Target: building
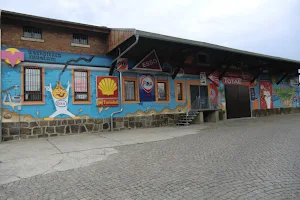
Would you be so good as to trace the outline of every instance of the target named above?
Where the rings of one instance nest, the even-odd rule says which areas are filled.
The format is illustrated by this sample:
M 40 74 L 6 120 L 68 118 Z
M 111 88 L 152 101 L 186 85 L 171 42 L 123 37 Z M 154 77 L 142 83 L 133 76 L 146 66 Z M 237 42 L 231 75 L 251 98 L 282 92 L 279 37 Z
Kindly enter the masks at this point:
M 298 82 L 298 70 L 300 62 L 292 60 L 258 54 L 200 42 L 177 38 L 131 29 L 114 29 L 45 18 L 6 11 L 1 11 L 2 28 L 1 47 L 2 134 L 4 140 L 45 137 L 77 133 L 106 131 L 113 130 L 174 125 L 186 125 L 192 122 L 216 121 L 220 119 L 246 117 L 283 113 L 297 112 L 299 99 Z

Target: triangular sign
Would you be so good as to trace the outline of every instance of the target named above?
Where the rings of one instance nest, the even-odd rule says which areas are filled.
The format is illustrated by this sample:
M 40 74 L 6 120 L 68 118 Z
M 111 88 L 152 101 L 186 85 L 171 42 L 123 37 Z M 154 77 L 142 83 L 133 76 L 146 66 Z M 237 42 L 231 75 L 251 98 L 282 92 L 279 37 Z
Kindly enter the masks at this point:
M 133 69 L 143 70 L 156 71 L 162 71 L 160 63 L 155 50 L 152 50 L 149 54 L 144 57 L 139 63 L 132 68 Z

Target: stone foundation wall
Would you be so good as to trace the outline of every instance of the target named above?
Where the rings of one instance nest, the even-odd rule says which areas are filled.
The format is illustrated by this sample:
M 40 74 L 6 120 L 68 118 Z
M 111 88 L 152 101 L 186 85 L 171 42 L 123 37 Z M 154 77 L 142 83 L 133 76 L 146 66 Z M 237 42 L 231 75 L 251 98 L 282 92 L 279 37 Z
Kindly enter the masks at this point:
M 252 110 L 252 116 L 255 117 L 260 117 L 273 115 L 286 114 L 300 113 L 300 108 L 275 108 L 271 109 L 262 109 Z
M 13 140 L 35 138 L 55 137 L 56 136 L 75 134 L 85 133 L 98 132 L 110 131 L 110 118 L 99 118 L 97 119 L 58 119 L 51 121 L 39 120 L 41 121 L 21 122 L 14 122 L 2 123 L 2 136 L 4 141 Z M 158 115 L 146 116 L 126 117 L 114 118 L 113 125 L 114 131 L 124 130 L 126 129 L 145 128 L 167 126 L 171 126 L 176 124 L 179 118 L 179 114 L 162 114 Z

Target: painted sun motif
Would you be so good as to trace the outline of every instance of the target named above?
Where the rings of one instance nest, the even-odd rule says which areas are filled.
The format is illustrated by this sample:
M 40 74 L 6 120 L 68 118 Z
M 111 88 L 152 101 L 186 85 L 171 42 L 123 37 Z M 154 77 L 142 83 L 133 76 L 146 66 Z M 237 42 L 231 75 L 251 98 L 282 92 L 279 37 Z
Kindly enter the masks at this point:
M 52 93 L 53 96 L 57 99 L 63 99 L 67 97 L 67 91 L 61 86 L 60 82 L 58 82 L 55 88 Z

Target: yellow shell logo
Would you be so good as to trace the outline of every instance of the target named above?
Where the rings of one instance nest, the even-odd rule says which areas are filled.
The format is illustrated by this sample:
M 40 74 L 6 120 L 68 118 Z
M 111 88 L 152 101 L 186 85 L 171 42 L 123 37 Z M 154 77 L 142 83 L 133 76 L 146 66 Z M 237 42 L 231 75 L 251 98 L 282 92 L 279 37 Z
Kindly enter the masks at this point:
M 102 92 L 103 95 L 109 95 L 107 96 L 113 95 L 116 90 L 117 90 L 117 86 L 116 82 L 112 79 L 108 78 L 105 78 L 101 80 L 98 86 L 98 87 Z

